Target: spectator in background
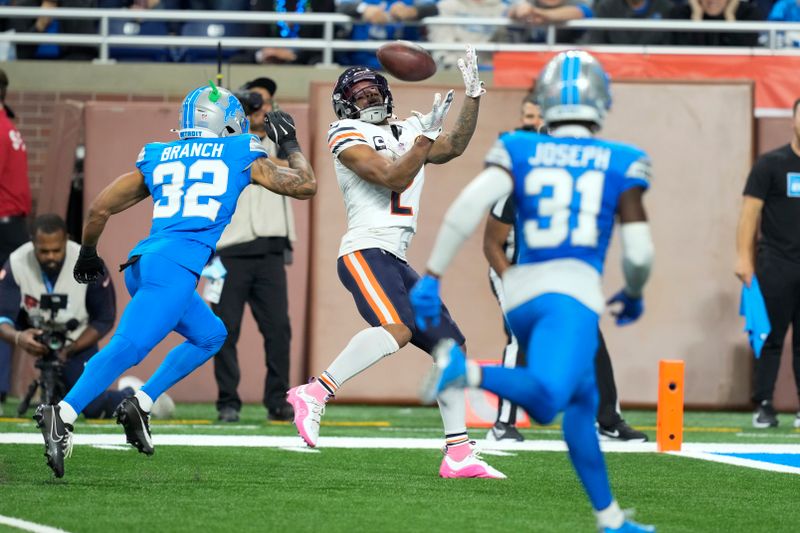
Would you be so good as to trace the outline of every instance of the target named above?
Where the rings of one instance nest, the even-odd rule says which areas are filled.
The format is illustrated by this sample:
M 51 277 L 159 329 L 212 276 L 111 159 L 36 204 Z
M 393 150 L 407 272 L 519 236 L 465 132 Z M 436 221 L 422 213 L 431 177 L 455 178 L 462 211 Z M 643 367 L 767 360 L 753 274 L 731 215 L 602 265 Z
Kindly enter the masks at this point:
M 237 346 L 245 303 L 249 305 L 264 341 L 264 354 L 267 370 L 264 388 L 263 402 L 269 420 L 288 421 L 293 419 L 294 412 L 286 400 L 289 381 L 291 329 L 288 311 L 288 291 L 285 265 L 291 262 L 292 241 L 296 240 L 293 212 L 289 200 L 258 185 L 250 185 L 242 191 L 230 224 L 223 232 L 217 244 L 217 253 L 227 271 L 218 304 L 212 304 L 212 309 L 225 325 L 228 335 L 220 350 L 214 357 L 215 376 L 219 391 L 217 405 L 220 421 L 238 422 L 242 402 L 237 392 L 240 379 L 240 370 L 237 358 Z M 274 97 L 277 87 L 272 79 L 264 77 L 247 82 L 241 89 L 260 94 L 262 101 L 260 108 L 247 110 L 250 123 L 250 132 L 259 136 L 273 162 L 286 166 L 285 156 L 266 135 L 264 124 L 265 115 L 274 109 Z
M 758 21 L 763 20 L 763 15 L 759 9 L 754 3 L 737 0 L 689 0 L 686 5 L 675 5 L 667 18 L 680 20 L 705 21 Z M 752 47 L 758 46 L 758 33 L 712 32 L 674 32 L 671 38 L 672 44 L 681 45 L 704 46 L 729 46 Z
M 671 0 L 599 0 L 594 9 L 594 14 L 596 18 L 626 19 L 641 20 L 668 18 L 674 4 Z M 599 29 L 597 30 L 589 30 L 585 35 L 583 41 L 586 44 L 646 45 L 652 45 L 669 44 L 669 32 L 640 31 L 613 29 Z
M 18 32 L 70 34 L 97 34 L 96 21 L 91 19 L 60 19 L 41 16 L 35 19 L 14 18 L 10 26 Z M 92 46 L 79 46 L 48 44 L 34 45 L 26 45 L 18 44 L 16 49 L 17 59 L 21 60 L 30 59 L 49 59 L 90 60 L 97 57 L 97 48 Z M 15 5 L 20 7 L 65 8 L 97 8 L 97 0 L 15 0 Z
M 5 103 L 9 81 L 5 72 L 0 69 L 0 267 L 5 263 L 12 251 L 29 240 L 25 220 L 32 210 L 26 147 L 21 135 L 11 120 L 14 116 L 13 112 Z M 0 343 L 0 414 L 10 387 L 11 348 L 6 343 Z
M 753 401 L 756 406 L 752 423 L 755 428 L 778 427 L 778 419 L 772 404 L 774 389 L 780 365 L 783 345 L 789 325 L 792 325 L 793 368 L 798 395 L 800 397 L 800 231 L 800 119 L 798 98 L 793 107 L 793 135 L 790 143 L 763 155 L 756 161 L 748 177 L 743 193 L 743 201 L 737 231 L 737 260 L 734 274 L 749 287 L 755 274 L 763 296 L 771 328 L 755 364 Z M 794 421 L 794 428 L 800 428 L 800 411 Z
M 391 40 L 400 39 L 414 41 L 419 41 L 421 36 L 417 27 L 405 25 L 401 22 L 396 20 L 392 14 L 393 4 L 402 3 L 417 10 L 417 18 L 424 18 L 435 6 L 436 0 L 339 0 L 336 7 L 336 12 L 345 14 L 353 17 L 354 21 L 350 34 L 347 38 L 354 41 L 379 40 Z M 374 51 L 354 51 L 337 54 L 337 61 L 344 65 L 360 65 L 379 70 L 382 68 L 378 62 Z M 394 8 L 396 13 L 399 8 Z
M 581 0 L 518 0 L 509 8 L 508 17 L 515 21 L 535 26 L 521 39 L 528 42 L 545 42 L 547 25 L 573 20 L 593 17 L 593 12 L 588 3 Z M 583 35 L 583 31 L 569 30 L 557 30 L 556 35 L 556 41 L 560 43 L 575 43 Z M 512 40 L 518 40 L 519 36 L 515 34 L 512 29 L 509 34 Z
M 500 17 L 504 16 L 508 6 L 507 0 L 442 0 L 435 3 L 429 2 L 411 5 L 400 2 L 393 3 L 389 10 L 389 15 L 395 20 L 405 22 L 415 22 L 427 17 L 435 16 L 458 17 L 471 17 L 475 19 L 474 23 L 466 25 L 456 25 L 452 26 L 434 25 L 427 27 L 427 33 L 428 41 L 435 42 L 473 44 L 497 41 L 497 27 L 480 24 L 480 19 Z M 454 68 L 461 52 L 437 51 L 431 52 L 440 68 Z M 479 64 L 491 64 L 491 54 L 479 53 Z
M 767 18 L 769 21 L 790 22 L 800 22 L 800 5 L 797 0 L 778 0 L 772 7 Z M 800 32 L 796 31 L 789 31 L 787 32 L 779 32 L 784 46 L 789 46 L 800 47 Z
M 62 375 L 65 392 L 69 391 L 81 375 L 85 365 L 99 349 L 98 342 L 112 329 L 116 316 L 116 305 L 114 287 L 108 274 L 89 285 L 80 284 L 73 279 L 72 271 L 81 245 L 68 240 L 65 222 L 56 214 L 46 214 L 35 218 L 32 227 L 32 241 L 22 245 L 13 252 L 0 271 L 0 340 L 7 344 L 19 347 L 31 356 L 40 357 L 48 353 L 48 348 L 35 338 L 43 331 L 35 327 L 38 320 L 51 318 L 50 313 L 39 308 L 41 295 L 55 293 L 67 295 L 67 307 L 56 314 L 55 321 L 62 326 L 73 319 L 79 324 L 68 336 L 74 340 L 56 354 L 63 364 Z M 127 396 L 132 396 L 135 391 L 131 388 L 120 390 L 106 390 L 83 411 L 87 418 L 110 418 L 117 405 Z M 159 408 L 159 415 L 168 414 Z
M 238 63 L 243 62 L 265 64 L 284 64 L 288 63 L 313 64 L 321 62 L 322 52 L 318 50 L 293 50 L 289 45 L 280 47 L 266 47 L 256 50 L 248 50 L 234 57 L 232 61 Z M 279 20 L 278 24 L 247 24 L 246 29 L 247 37 L 292 39 L 297 38 L 306 38 L 317 39 L 323 37 L 323 26 L 318 24 L 304 26 Z M 335 11 L 334 0 L 252 0 L 250 9 L 254 11 L 284 13 L 331 13 Z

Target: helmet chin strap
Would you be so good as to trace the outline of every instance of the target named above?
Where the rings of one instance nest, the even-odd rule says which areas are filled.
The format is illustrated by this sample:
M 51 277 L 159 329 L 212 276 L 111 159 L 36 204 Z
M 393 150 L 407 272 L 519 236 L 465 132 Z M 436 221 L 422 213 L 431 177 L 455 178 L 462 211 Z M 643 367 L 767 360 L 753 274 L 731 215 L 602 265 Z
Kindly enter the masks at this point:
M 369 123 L 377 124 L 386 119 L 389 115 L 386 109 L 386 104 L 381 104 L 379 105 L 366 108 L 360 111 L 359 116 L 359 120 Z

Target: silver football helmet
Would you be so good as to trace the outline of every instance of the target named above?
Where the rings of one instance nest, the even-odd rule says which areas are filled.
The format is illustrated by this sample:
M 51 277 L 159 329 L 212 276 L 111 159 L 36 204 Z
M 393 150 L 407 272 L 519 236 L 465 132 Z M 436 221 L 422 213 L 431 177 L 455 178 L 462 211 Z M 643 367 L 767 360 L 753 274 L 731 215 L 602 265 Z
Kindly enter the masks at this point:
M 606 113 L 611 105 L 611 96 L 608 76 L 598 61 L 587 52 L 574 50 L 560 53 L 548 62 L 540 74 L 535 89 L 534 98 L 541 108 L 544 122 L 549 126 L 555 123 L 580 121 L 595 123 L 598 129 L 602 126 Z
M 211 81 L 207 86 L 200 87 L 190 92 L 185 98 L 182 105 L 179 134 L 180 139 L 213 136 L 220 137 L 248 133 L 249 123 L 242 106 L 238 99 L 228 90 L 214 85 Z

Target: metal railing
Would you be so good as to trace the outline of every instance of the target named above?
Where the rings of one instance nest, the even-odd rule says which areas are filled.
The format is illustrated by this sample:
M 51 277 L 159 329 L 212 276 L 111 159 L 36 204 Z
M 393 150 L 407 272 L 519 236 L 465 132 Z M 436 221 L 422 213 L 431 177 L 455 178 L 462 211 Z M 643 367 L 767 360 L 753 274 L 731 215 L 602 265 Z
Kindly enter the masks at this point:
M 0 18 L 34 18 L 42 16 L 58 19 L 86 19 L 98 21 L 98 34 L 61 34 L 0 32 L 0 43 L 25 44 L 53 44 L 98 46 L 98 62 L 110 62 L 110 46 L 139 47 L 169 47 L 212 48 L 220 45 L 227 49 L 258 49 L 266 47 L 290 47 L 294 49 L 322 50 L 322 65 L 332 66 L 334 51 L 375 50 L 387 41 L 352 41 L 335 38 L 335 26 L 354 24 L 353 19 L 346 15 L 331 13 L 285 13 L 263 12 L 102 9 L 64 8 L 48 9 L 36 8 L 0 7 Z M 627 31 L 668 32 L 672 31 L 693 32 L 750 33 L 757 32 L 767 34 L 767 46 L 754 48 L 651 45 L 643 46 L 608 45 L 591 45 L 586 48 L 598 51 L 611 51 L 619 53 L 672 54 L 767 55 L 800 55 L 800 48 L 778 48 L 778 36 L 785 32 L 800 32 L 800 23 L 707 21 L 701 22 L 678 20 L 582 19 L 546 26 L 547 38 L 543 44 L 519 43 L 474 43 L 475 49 L 480 52 L 520 51 L 529 52 L 575 48 L 575 44 L 560 44 L 556 42 L 556 30 L 564 28 L 579 30 L 605 29 Z M 178 36 L 132 36 L 109 34 L 110 20 L 185 22 L 189 21 L 242 23 L 249 24 L 284 22 L 323 26 L 322 37 L 318 39 L 298 38 L 287 39 L 281 38 Z M 526 28 L 508 18 L 428 17 L 417 23 L 423 26 L 448 25 Z M 464 43 L 420 42 L 421 46 L 432 51 L 463 51 Z

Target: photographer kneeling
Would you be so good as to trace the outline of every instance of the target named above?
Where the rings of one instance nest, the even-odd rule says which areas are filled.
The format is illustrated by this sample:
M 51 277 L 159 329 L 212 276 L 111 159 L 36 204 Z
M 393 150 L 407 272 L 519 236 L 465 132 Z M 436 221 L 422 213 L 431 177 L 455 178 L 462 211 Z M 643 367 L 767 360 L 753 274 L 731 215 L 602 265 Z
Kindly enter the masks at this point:
M 41 387 L 46 389 L 45 368 L 61 367 L 61 383 L 54 383 L 61 394 L 66 394 L 80 376 L 86 363 L 99 350 L 98 341 L 110 331 L 115 322 L 116 308 L 114 288 L 109 275 L 89 285 L 78 284 L 71 275 L 81 245 L 68 240 L 65 222 L 58 215 L 46 214 L 36 218 L 31 229 L 32 240 L 14 251 L 0 271 L 0 339 L 22 349 L 29 354 L 40 359 L 36 367 L 42 369 Z M 117 391 L 107 390 L 83 411 L 88 418 L 110 418 L 117 405 L 126 397 L 134 394 L 132 387 Z M 41 364 L 46 360 L 54 361 L 54 365 Z M 73 341 L 63 342 L 62 334 Z M 43 396 L 51 391 L 42 390 Z

